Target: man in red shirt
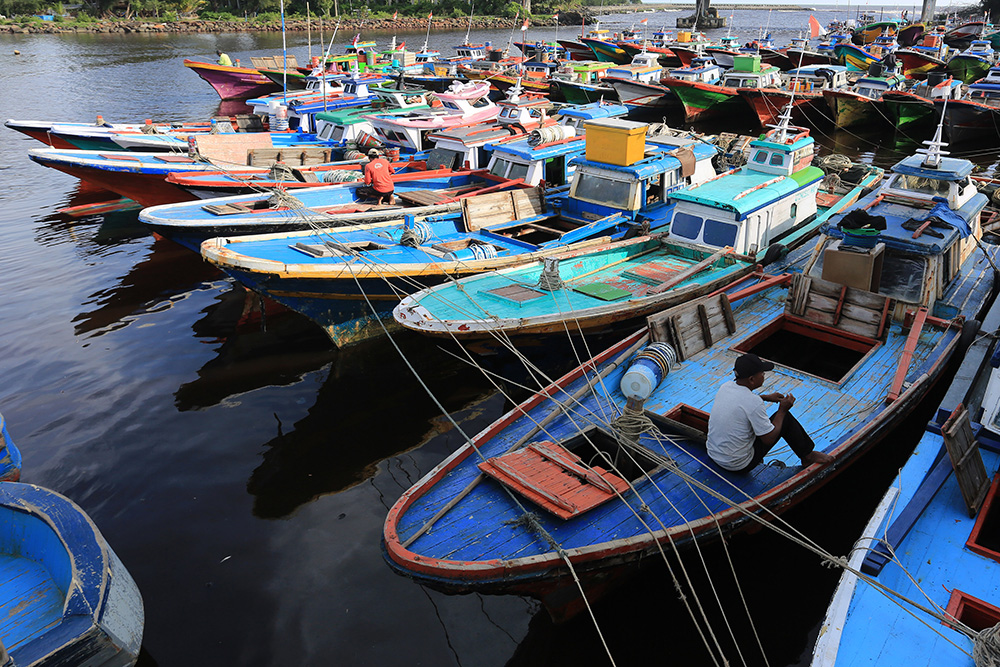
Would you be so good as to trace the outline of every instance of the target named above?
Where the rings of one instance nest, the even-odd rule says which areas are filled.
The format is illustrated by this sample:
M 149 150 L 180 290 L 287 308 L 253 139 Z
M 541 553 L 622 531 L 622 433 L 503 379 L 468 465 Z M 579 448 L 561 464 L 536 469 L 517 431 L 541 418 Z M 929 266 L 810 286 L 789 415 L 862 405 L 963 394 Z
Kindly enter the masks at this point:
M 379 205 L 384 202 L 392 205 L 394 201 L 394 183 L 391 176 L 395 172 L 392 166 L 375 148 L 368 151 L 369 162 L 364 169 L 364 180 L 366 187 L 359 190 L 359 198 L 366 199 L 375 199 Z

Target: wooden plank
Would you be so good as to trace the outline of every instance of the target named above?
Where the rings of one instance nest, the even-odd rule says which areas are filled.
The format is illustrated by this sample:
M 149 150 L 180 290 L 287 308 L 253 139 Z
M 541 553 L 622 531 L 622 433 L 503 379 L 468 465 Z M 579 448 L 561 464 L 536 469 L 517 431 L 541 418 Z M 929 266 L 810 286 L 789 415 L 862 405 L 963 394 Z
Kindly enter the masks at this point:
M 990 484 L 977 444 L 972 432 L 968 410 L 960 403 L 942 426 L 942 435 L 964 500 L 970 517 L 975 517 L 987 494 Z
M 699 304 L 697 307 L 697 311 L 701 326 L 703 339 L 705 347 L 711 347 L 713 343 L 713 338 L 707 312 L 704 304 Z
M 919 308 L 908 336 L 889 392 L 886 398 L 886 402 L 890 403 L 896 400 L 902 391 L 902 387 L 922 329 L 927 316 L 927 309 L 924 307 Z

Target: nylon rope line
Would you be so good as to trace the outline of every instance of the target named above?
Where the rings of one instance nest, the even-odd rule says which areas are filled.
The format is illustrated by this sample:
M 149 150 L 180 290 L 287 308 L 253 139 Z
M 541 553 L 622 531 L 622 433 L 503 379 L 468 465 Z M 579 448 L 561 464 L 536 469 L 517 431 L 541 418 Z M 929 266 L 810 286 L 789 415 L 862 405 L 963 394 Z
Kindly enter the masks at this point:
M 415 378 L 428 396 L 461 436 L 465 439 L 467 444 L 482 458 L 482 454 L 470 438 L 440 402 L 436 395 L 429 388 L 412 365 L 409 360 L 399 347 L 397 342 L 380 318 L 379 321 L 380 325 L 394 347 Z M 609 647 L 580 581 L 573 565 L 567 554 L 560 547 L 559 554 L 566 563 L 585 605 L 607 655 L 613 666 L 616 664 Z M 513 492 L 504 486 L 508 496 L 526 517 L 529 514 L 520 501 L 514 496 Z M 544 528 L 536 522 L 532 527 L 540 530 L 548 540 L 554 540 Z M 358 287 L 365 296 L 370 309 L 374 310 L 359 282 Z

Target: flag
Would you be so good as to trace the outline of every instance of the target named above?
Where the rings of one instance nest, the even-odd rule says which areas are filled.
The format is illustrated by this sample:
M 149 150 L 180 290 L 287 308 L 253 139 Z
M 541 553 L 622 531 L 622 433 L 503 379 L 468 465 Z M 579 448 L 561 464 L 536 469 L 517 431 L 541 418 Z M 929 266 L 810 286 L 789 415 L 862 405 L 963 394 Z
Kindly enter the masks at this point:
M 433 12 L 430 12 L 428 16 L 429 21 L 433 16 Z
M 352 45 L 356 46 L 358 42 L 360 37 L 360 33 L 359 33 L 355 35 L 352 41 Z
M 553 15 L 553 19 L 557 21 L 558 21 L 559 17 L 559 16 L 558 12 L 557 14 Z
M 393 15 L 392 18 L 393 21 L 397 20 L 398 12 L 397 10 Z
M 640 24 L 642 24 L 644 25 L 648 23 L 648 18 L 647 18 L 640 20 Z
M 521 27 L 521 31 L 523 32 L 527 31 L 529 23 L 529 19 L 527 18 L 526 18 L 523 23 Z
M 817 19 L 813 15 L 809 15 L 810 38 L 814 39 L 826 34 L 826 31 L 822 27 Z

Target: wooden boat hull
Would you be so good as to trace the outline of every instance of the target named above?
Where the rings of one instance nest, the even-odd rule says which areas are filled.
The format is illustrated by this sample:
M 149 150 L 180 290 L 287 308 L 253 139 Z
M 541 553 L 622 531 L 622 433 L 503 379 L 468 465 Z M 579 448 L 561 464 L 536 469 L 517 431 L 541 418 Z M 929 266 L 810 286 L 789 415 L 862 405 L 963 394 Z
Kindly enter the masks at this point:
M 605 85 L 596 85 L 556 80 L 551 80 L 550 89 L 553 93 L 557 91 L 568 104 L 587 104 L 602 101 L 618 101 L 617 93 L 613 87 Z
M 54 148 L 67 149 L 74 149 L 75 146 L 63 139 L 52 135 L 50 131 L 53 123 L 41 121 L 17 121 L 13 119 L 8 119 L 4 124 L 8 128 L 22 133 L 29 137 Z
M 588 46 L 577 41 L 569 40 L 558 40 L 557 42 L 565 51 L 569 56 L 569 60 L 580 61 L 587 61 L 593 59 L 593 53 Z
M 989 71 L 991 64 L 986 60 L 977 57 L 960 54 L 956 54 L 947 62 L 947 71 L 954 78 L 961 81 L 966 84 L 975 82 L 984 77 Z
M 759 48 L 759 54 L 761 55 L 762 65 L 773 66 L 777 67 L 784 72 L 798 67 L 797 60 L 793 61 L 791 57 L 784 51 L 768 48 Z M 803 63 L 807 65 L 812 63 Z
M 846 43 L 840 43 L 834 46 L 834 52 L 839 62 L 852 70 L 861 71 L 867 71 L 871 63 L 878 62 L 881 60 L 867 51 L 855 45 Z
M 996 142 L 1000 126 L 1000 108 L 992 107 L 982 103 L 965 100 L 949 100 L 946 110 L 942 101 L 935 102 L 935 115 L 939 116 L 944 109 L 944 128 L 950 143 L 960 144 L 983 140 L 990 142 Z
M 682 66 L 681 60 L 672 49 L 663 47 L 658 47 L 647 45 L 644 51 L 658 54 L 657 60 L 660 65 L 666 68 L 672 68 Z M 623 50 L 632 58 L 643 51 L 643 45 L 641 44 L 626 42 L 619 42 L 618 46 Z
M 280 86 L 261 74 L 256 69 L 224 66 L 185 59 L 184 65 L 191 69 L 210 85 L 219 95 L 222 100 L 242 99 L 262 96 L 281 90 Z
M 683 106 L 685 114 L 685 120 L 690 122 L 709 117 L 716 117 L 733 113 L 747 113 L 746 101 L 738 94 L 738 89 L 668 78 L 661 82 L 673 92 Z
M 197 198 L 184 189 L 165 180 L 166 172 L 150 173 L 137 169 L 119 169 L 109 170 L 92 168 L 76 163 L 32 157 L 37 162 L 77 178 L 90 184 L 134 200 L 143 206 L 152 206 L 189 201 Z
M 792 121 L 801 124 L 814 125 L 827 119 L 827 109 L 822 92 L 796 93 L 793 98 L 791 92 L 775 89 L 752 89 L 746 88 L 739 91 L 740 96 L 744 99 L 753 111 L 762 127 L 777 123 L 783 108 L 791 101 L 792 105 Z
M 659 293 L 651 292 L 649 279 L 631 275 L 630 269 L 637 268 L 645 275 L 657 272 L 674 275 L 711 256 L 712 252 L 648 237 L 640 237 L 586 250 L 553 255 L 559 261 L 561 278 L 568 287 L 549 298 L 542 296 L 518 308 L 517 317 L 501 315 L 490 291 L 506 284 L 535 285 L 543 269 L 542 262 L 494 273 L 482 274 L 459 283 L 423 290 L 404 299 L 394 310 L 394 318 L 403 326 L 428 335 L 469 340 L 511 336 L 601 332 L 617 325 L 633 322 L 672 305 L 704 295 L 740 278 L 753 269 L 754 261 L 732 255 L 723 256 L 690 282 Z M 629 297 L 608 301 L 577 291 L 569 286 L 601 284 L 628 291 Z M 441 317 L 445 311 L 454 316 L 446 320 Z
M 933 125 L 936 120 L 934 105 L 931 101 L 911 93 L 899 91 L 888 91 L 883 94 L 882 105 L 891 123 L 899 130 L 929 125 Z
M 103 667 L 124 667 L 135 663 L 140 649 L 144 620 L 142 600 L 134 581 L 92 521 L 79 507 L 61 495 L 37 486 L 8 482 L 0 486 L 0 523 L 4 537 L 0 542 L 4 585 L 0 589 L 6 613 L 2 623 L 4 644 L 15 665 L 91 665 Z
M 880 120 L 884 118 L 883 113 L 877 102 L 848 90 L 824 90 L 823 95 L 832 119 L 836 126 L 842 128 L 875 124 L 881 124 Z
M 838 58 L 832 53 L 826 54 L 814 51 L 791 48 L 787 48 L 786 53 L 788 58 L 794 66 L 794 68 L 811 65 L 827 65 L 840 64 Z
M 928 72 L 941 71 L 946 70 L 946 63 L 939 58 L 913 49 L 898 49 L 895 53 L 897 58 L 902 66 L 902 72 L 905 77 L 916 80 L 925 80 Z
M 618 64 L 627 64 L 631 62 L 631 59 L 627 53 L 615 44 L 601 40 L 588 38 L 582 38 L 581 42 L 590 48 L 596 60 L 604 62 L 610 62 Z
M 604 81 L 612 86 L 615 92 L 618 100 L 627 107 L 631 109 L 661 110 L 678 104 L 677 99 L 669 88 L 659 85 L 642 83 L 635 81 L 608 77 Z

